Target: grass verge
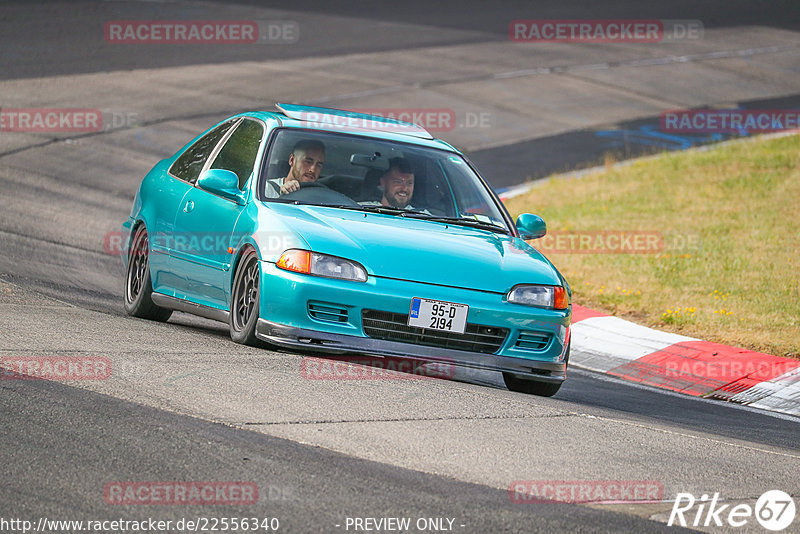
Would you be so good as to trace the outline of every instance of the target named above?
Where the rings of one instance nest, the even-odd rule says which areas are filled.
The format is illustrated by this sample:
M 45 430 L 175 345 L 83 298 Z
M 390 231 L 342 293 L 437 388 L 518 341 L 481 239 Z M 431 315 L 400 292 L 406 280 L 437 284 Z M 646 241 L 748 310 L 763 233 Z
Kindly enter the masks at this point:
M 708 149 L 671 153 L 575 179 L 553 179 L 537 183 L 530 192 L 506 201 L 512 215 L 531 211 L 547 220 L 549 237 L 533 241 L 563 273 L 572 286 L 574 302 L 664 330 L 777 355 L 800 358 L 800 134 L 778 138 L 745 140 Z

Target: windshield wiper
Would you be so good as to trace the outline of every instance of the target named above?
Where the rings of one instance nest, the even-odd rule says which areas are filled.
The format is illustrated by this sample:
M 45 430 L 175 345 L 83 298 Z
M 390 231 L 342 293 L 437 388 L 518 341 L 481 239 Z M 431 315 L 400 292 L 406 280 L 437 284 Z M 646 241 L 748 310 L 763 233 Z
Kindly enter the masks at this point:
M 442 222 L 457 225 L 465 226 L 502 233 L 508 235 L 509 231 L 504 227 L 494 223 L 481 221 L 474 219 L 455 217 L 431 216 L 426 216 L 425 219 L 437 222 Z
M 322 206 L 322 204 L 318 204 L 310 203 L 302 201 L 296 199 L 274 198 L 265 199 L 265 202 L 270 203 L 279 203 L 295 205 L 305 205 L 318 206 Z
M 328 207 L 385 214 L 452 224 L 487 230 L 502 233 L 508 235 L 510 232 L 504 227 L 494 223 L 482 221 L 474 219 L 455 217 L 434 216 L 422 211 L 383 206 L 363 205 L 356 206 L 352 205 L 323 205 Z
M 409 214 L 423 213 L 405 209 L 384 206 L 358 205 L 360 206 L 347 205 L 329 205 L 328 207 L 347 209 L 358 211 L 364 211 L 385 214 L 402 216 L 406 216 Z

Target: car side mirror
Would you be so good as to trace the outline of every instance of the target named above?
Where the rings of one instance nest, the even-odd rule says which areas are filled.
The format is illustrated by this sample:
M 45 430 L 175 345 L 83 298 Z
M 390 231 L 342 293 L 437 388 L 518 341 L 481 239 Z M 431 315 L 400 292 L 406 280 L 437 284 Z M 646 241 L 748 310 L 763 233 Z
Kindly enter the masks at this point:
M 545 236 L 547 231 L 545 221 L 540 217 L 536 215 L 528 213 L 523 213 L 517 218 L 516 225 L 522 239 L 524 240 L 537 239 Z
M 196 184 L 199 188 L 226 199 L 231 200 L 242 206 L 245 202 L 243 192 L 238 188 L 239 180 L 237 175 L 233 171 L 222 169 L 210 169 L 203 172 L 199 177 Z

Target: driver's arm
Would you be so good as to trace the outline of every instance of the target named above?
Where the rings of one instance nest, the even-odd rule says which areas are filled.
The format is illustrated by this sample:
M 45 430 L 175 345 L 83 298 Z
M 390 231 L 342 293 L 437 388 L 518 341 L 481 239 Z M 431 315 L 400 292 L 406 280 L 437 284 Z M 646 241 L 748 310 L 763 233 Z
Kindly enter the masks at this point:
M 283 195 L 299 190 L 300 186 L 299 181 L 295 180 L 291 180 L 285 179 L 283 184 L 280 188 L 280 194 Z

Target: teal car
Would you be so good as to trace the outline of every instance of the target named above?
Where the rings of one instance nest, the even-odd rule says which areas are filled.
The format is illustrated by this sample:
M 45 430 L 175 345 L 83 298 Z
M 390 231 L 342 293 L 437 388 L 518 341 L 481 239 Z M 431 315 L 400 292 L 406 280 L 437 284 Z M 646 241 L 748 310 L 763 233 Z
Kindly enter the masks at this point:
M 323 353 L 399 357 L 421 363 L 439 362 L 501 372 L 510 390 L 548 396 L 555 394 L 566 377 L 570 340 L 571 296 L 567 282 L 551 262 L 525 241 L 545 236 L 546 226 L 540 217 L 524 213 L 514 222 L 495 193 L 461 153 L 416 125 L 377 116 L 310 106 L 277 104 L 277 111 L 249 112 L 230 117 L 192 140 L 172 157 L 158 162 L 140 183 L 129 218 L 122 225 L 125 273 L 124 308 L 132 316 L 165 322 L 175 309 L 228 323 L 233 341 Z

